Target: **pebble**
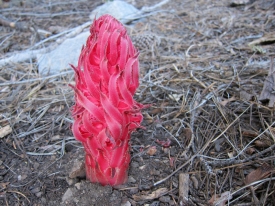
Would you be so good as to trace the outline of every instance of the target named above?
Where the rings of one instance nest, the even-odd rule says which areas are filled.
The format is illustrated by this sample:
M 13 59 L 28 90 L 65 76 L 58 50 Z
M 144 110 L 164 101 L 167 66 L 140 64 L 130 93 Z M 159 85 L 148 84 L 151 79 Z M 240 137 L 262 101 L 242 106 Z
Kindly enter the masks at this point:
M 127 202 L 121 204 L 121 206 L 131 206 L 131 203 L 129 201 L 125 201 Z
M 135 180 L 132 176 L 129 176 L 128 179 L 128 183 L 135 183 L 136 182 L 136 178 Z
M 40 192 L 40 187 L 36 187 L 32 189 L 31 188 L 31 193 L 36 193 Z
M 39 166 L 39 163 L 35 162 L 33 166 L 35 170 L 37 170 Z
M 66 182 L 69 183 L 67 184 L 71 186 L 72 185 L 76 183 L 77 181 L 76 177 L 75 179 L 74 179 L 67 177 L 66 178 Z
M 138 188 L 134 188 L 130 189 L 130 194 L 135 194 L 139 192 Z
M 176 156 L 176 152 L 175 149 L 176 151 L 175 147 L 171 147 L 170 152 L 171 157 L 172 156 Z
M 36 197 L 41 197 L 42 196 L 42 192 L 37 192 L 39 193 L 35 193 Z
M 70 178 L 83 177 L 85 177 L 86 173 L 85 172 L 85 165 L 83 160 L 77 159 L 73 162 L 73 167 L 72 167 L 70 172 L 69 175 Z
M 72 188 L 68 188 L 64 194 L 62 198 L 62 202 L 63 202 L 70 200 L 73 196 L 73 192 Z
M 75 186 L 79 191 L 81 187 L 81 182 L 80 184 L 79 182 L 75 184 Z
M 137 162 L 132 162 L 131 165 L 134 169 L 135 168 L 139 167 L 139 163 Z
M 159 201 L 165 203 L 171 202 L 170 201 L 170 197 L 168 196 L 163 196 L 159 198 Z
M 41 202 L 45 205 L 47 201 L 45 197 L 42 197 L 41 200 Z

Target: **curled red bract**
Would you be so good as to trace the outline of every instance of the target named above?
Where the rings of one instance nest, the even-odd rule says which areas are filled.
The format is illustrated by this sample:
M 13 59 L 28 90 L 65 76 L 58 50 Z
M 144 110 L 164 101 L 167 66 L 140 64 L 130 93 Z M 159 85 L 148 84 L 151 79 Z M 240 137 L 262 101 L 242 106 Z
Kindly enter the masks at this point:
M 77 67 L 73 67 L 75 74 L 75 79 L 76 85 L 73 86 L 75 93 L 75 104 L 72 109 L 72 113 L 74 120 L 72 130 L 75 138 L 83 143 L 85 149 L 86 177 L 92 182 L 98 182 L 104 185 L 117 185 L 125 183 L 130 160 L 129 145 L 130 135 L 135 129 L 139 127 L 143 118 L 140 111 L 144 106 L 133 99 L 134 94 L 139 85 L 139 72 L 138 53 L 127 34 L 126 30 L 122 24 L 110 15 L 103 15 L 92 23 L 90 30 L 90 35 L 87 40 L 86 44 L 83 48 L 80 55 Z

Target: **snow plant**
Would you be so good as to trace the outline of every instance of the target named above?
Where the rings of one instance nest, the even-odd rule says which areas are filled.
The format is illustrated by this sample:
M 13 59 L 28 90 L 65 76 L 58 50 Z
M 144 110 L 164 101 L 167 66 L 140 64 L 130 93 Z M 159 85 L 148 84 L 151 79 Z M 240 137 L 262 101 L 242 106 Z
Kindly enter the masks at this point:
M 90 34 L 85 45 L 82 50 L 79 58 L 77 67 L 73 67 L 75 74 L 75 86 L 72 86 L 75 92 L 75 104 L 72 109 L 72 113 L 74 120 L 72 127 L 73 133 L 76 139 L 82 142 L 85 150 L 85 159 L 86 177 L 92 182 L 97 182 L 103 185 L 116 185 L 123 184 L 127 180 L 129 163 L 130 163 L 129 142 L 131 133 L 139 127 L 143 118 L 140 111 L 145 106 L 132 99 L 135 92 L 139 85 L 139 70 L 138 53 L 124 27 L 120 22 L 110 15 L 104 15 L 94 21 L 90 28 Z

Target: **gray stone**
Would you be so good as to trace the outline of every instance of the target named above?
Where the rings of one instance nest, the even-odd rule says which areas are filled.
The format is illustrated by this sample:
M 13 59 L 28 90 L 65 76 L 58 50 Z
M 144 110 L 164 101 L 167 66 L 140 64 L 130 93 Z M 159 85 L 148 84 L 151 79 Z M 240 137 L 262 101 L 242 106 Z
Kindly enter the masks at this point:
M 169 202 L 171 198 L 168 196 L 163 196 L 159 198 L 160 203 L 161 202 L 168 203 Z
M 137 181 L 131 176 L 129 176 L 128 179 L 128 183 L 135 183 Z
M 131 203 L 129 201 L 127 201 L 123 203 L 122 202 L 121 206 L 131 206 Z
M 39 193 L 35 193 L 36 197 L 41 197 L 42 196 L 42 192 L 37 192 Z
M 64 194 L 62 198 L 62 202 L 68 201 L 72 199 L 73 197 L 74 192 L 72 188 L 68 188 Z
M 104 4 L 98 7 L 94 10 L 92 12 L 90 15 L 90 19 L 93 20 L 105 14 L 109 14 L 111 15 L 123 23 L 127 23 L 133 20 L 138 17 L 142 14 L 142 12 L 126 2 L 118 0 L 114 1 L 107 2 Z
M 39 73 L 43 76 L 55 74 L 57 74 L 63 71 L 71 70 L 70 64 L 77 65 L 79 56 L 83 45 L 85 44 L 88 36 L 89 36 L 90 32 L 88 31 L 80 34 L 73 38 L 66 39 L 63 43 L 62 43 L 55 49 L 48 53 L 44 54 L 39 54 L 37 55 L 38 67 Z

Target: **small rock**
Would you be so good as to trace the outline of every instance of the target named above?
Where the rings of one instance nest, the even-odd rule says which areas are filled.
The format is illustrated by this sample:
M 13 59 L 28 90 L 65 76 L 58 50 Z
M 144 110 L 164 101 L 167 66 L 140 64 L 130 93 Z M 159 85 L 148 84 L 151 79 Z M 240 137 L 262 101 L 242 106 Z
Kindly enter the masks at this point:
M 150 156 L 152 156 L 156 154 L 157 150 L 156 146 L 150 146 L 147 151 L 147 154 Z
M 32 189 L 31 188 L 31 193 L 36 193 L 40 192 L 40 187 L 36 187 Z
M 134 169 L 135 168 L 139 167 L 139 163 L 137 162 L 132 162 L 131 165 Z
M 77 65 L 79 55 L 81 51 L 82 47 L 85 43 L 90 33 L 91 32 L 83 32 L 75 37 L 67 39 L 57 47 L 57 48 L 50 52 L 45 54 L 39 54 L 37 55 L 38 63 L 38 69 L 40 74 L 44 76 L 50 74 L 57 74 L 65 70 L 67 70 L 74 71 L 70 68 L 70 64 Z
M 71 185 L 75 184 L 77 180 L 75 179 L 71 179 L 73 178 L 66 177 L 66 182 L 69 183 L 67 184 L 71 186 Z
M 27 177 L 27 175 L 25 174 L 21 175 L 18 175 L 18 181 L 21 181 L 26 179 Z
M 40 164 L 37 162 L 35 162 L 33 166 L 35 170 L 37 170 Z
M 139 168 L 140 170 L 144 170 L 146 167 L 146 165 L 141 166 Z
M 127 23 L 140 15 L 141 15 L 141 11 L 140 11 L 130 4 L 124 1 L 117 0 L 115 1 L 109 1 L 93 10 L 89 17 L 92 21 L 96 16 L 97 18 L 105 14 L 110 14 L 121 22 L 123 23 Z
M 170 153 L 171 156 L 176 156 L 176 151 L 174 150 L 176 150 L 174 146 L 172 148 L 171 146 Z
M 70 179 L 71 178 L 81 177 L 82 178 L 86 176 L 85 169 L 85 165 L 83 161 L 78 159 L 76 159 L 73 164 L 73 166 L 69 175 Z
M 172 206 L 176 204 L 175 203 L 173 200 L 170 200 L 168 204 L 168 205 Z
M 170 201 L 170 197 L 168 196 L 163 196 L 159 198 L 159 201 L 165 203 L 171 202 Z
M 45 197 L 43 197 L 42 196 L 41 201 L 45 206 L 45 204 L 47 201 Z
M 78 204 L 79 200 L 78 198 L 74 198 L 73 200 L 76 204 L 77 202 Z
M 128 200 L 127 202 L 121 204 L 121 206 L 131 206 L 131 204 Z
M 163 148 L 163 152 L 166 154 L 168 154 L 170 152 L 170 148 Z
M 60 139 L 60 135 L 55 135 L 51 137 L 51 141 L 55 141 Z
M 53 154 L 50 158 L 50 161 L 55 161 L 56 160 L 56 156 L 54 155 Z
M 139 189 L 137 188 L 134 188 L 130 189 L 129 193 L 130 191 L 130 194 L 135 194 L 139 192 Z
M 36 197 L 41 197 L 42 196 L 42 192 L 37 192 L 39 193 L 35 193 Z
M 137 181 L 131 176 L 129 176 L 128 179 L 128 183 L 135 183 Z
M 151 203 L 150 206 L 159 206 L 159 204 L 160 206 L 159 201 L 155 201 Z
M 79 182 L 75 184 L 75 186 L 79 191 L 81 187 L 81 182 L 80 184 Z
M 69 201 L 71 198 L 72 200 L 73 194 L 74 192 L 72 188 L 68 188 L 64 194 L 62 198 L 62 202 Z

